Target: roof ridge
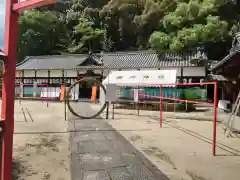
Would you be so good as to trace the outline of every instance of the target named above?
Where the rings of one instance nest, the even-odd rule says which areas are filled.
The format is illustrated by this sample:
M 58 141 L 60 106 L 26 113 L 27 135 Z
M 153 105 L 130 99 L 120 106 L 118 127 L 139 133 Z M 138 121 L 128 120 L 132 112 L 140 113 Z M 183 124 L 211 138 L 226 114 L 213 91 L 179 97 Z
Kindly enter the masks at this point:
M 135 51 L 137 52 L 131 51 L 127 51 L 125 52 L 116 52 L 104 53 L 104 55 L 115 56 L 124 55 L 122 56 L 127 55 L 134 55 L 149 54 L 157 54 L 156 51 Z
M 26 57 L 24 60 L 18 63 L 16 63 L 16 67 L 17 67 L 23 64 L 29 60 L 30 58 L 31 57 Z
M 59 55 L 45 55 L 33 56 L 29 56 L 27 57 L 33 58 L 34 57 L 38 57 L 39 58 L 40 57 L 44 57 L 42 58 L 47 57 L 61 57 L 72 56 L 76 57 L 74 56 L 88 56 L 88 54 L 61 54 Z

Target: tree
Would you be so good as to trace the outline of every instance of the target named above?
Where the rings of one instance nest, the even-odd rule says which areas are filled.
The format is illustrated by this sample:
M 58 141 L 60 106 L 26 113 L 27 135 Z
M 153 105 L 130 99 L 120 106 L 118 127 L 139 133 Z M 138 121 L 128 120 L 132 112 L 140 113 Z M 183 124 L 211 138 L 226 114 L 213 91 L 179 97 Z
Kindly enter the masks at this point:
M 25 56 L 50 55 L 53 54 L 58 54 L 66 50 L 69 42 L 68 38 L 68 33 L 65 24 L 52 13 L 48 11 L 43 12 L 35 10 L 36 11 L 30 11 L 26 12 L 20 16 L 19 21 L 20 29 L 19 33 L 18 48 L 18 62 L 25 58 Z
M 205 48 L 205 50 L 209 50 L 208 47 L 212 46 L 211 51 L 213 48 L 214 44 L 222 43 L 226 47 L 226 40 L 229 39 L 229 33 L 232 24 L 222 18 L 224 15 L 220 14 L 220 10 L 225 8 L 230 5 L 223 0 L 192 0 L 178 3 L 174 11 L 167 13 L 159 23 L 162 28 L 155 31 L 151 36 L 149 43 L 153 49 L 158 49 L 163 47 L 151 42 L 157 42 L 157 38 L 158 40 L 160 36 L 156 36 L 157 32 L 163 32 L 172 38 L 163 44 L 166 48 L 168 46 L 170 50 L 175 51 L 181 51 L 185 49 L 201 46 Z M 163 43 L 162 41 L 166 38 L 161 38 L 161 41 L 158 41 L 159 44 Z M 168 45 L 165 43 L 169 43 Z
M 151 47 L 159 51 L 164 51 L 169 49 L 169 45 L 172 41 L 171 37 L 167 34 L 163 32 L 159 32 L 157 31 L 153 33 L 152 33 L 149 40 Z
M 97 0 L 71 0 L 70 3 L 64 5 L 60 4 L 25 13 L 21 15 L 20 24 L 21 35 L 19 41 L 19 55 L 20 59 L 26 55 L 33 55 L 52 54 L 64 51 L 72 53 L 85 53 L 91 50 L 95 52 L 100 50 L 115 51 L 145 49 L 151 48 L 160 51 L 165 51 L 169 50 L 176 51 L 182 51 L 200 46 L 204 48 L 210 59 L 221 59 L 228 51 L 231 46 L 232 38 L 236 32 L 240 30 L 240 1 L 234 0 Z
M 103 40 L 104 34 L 104 30 L 97 28 L 93 28 L 94 23 L 85 18 L 81 18 L 80 17 L 79 22 L 75 27 L 74 30 L 74 37 L 72 42 L 70 45 L 68 50 L 72 53 L 85 53 L 91 51 L 97 50 L 101 50 L 102 49 L 102 45 L 101 43 Z
M 137 41 L 137 45 L 146 48 L 148 47 L 148 42 L 149 38 L 154 31 L 158 29 L 158 30 L 162 31 L 162 25 L 161 21 L 165 14 L 172 10 L 176 7 L 176 2 L 178 1 L 168 0 L 156 0 L 158 1 L 152 0 L 146 0 L 144 1 L 140 1 L 142 2 L 140 10 L 141 12 L 140 14 L 135 16 L 134 21 L 136 23 L 137 29 L 136 27 L 138 37 Z

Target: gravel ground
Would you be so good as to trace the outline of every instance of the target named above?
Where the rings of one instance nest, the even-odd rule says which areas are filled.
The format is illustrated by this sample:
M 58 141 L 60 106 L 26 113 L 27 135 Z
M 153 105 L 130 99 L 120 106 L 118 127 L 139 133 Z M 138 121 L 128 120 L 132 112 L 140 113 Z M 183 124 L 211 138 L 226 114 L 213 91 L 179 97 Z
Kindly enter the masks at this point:
M 13 150 L 14 154 L 13 175 L 13 180 L 45 180 L 49 179 L 56 180 L 70 180 L 69 161 L 69 136 L 67 132 L 68 126 L 67 122 L 64 121 L 64 106 L 60 103 L 50 103 L 48 108 L 45 102 L 44 103 L 37 101 L 22 101 L 21 106 L 17 100 L 15 106 L 15 129 Z

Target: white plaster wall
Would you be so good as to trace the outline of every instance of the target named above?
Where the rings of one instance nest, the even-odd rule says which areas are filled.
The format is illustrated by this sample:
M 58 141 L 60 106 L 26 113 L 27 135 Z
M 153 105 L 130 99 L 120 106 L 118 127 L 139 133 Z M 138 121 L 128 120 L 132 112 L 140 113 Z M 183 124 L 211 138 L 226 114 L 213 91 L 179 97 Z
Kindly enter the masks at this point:
M 24 77 L 35 77 L 35 71 L 33 70 L 24 70 Z
M 37 77 L 48 77 L 48 70 L 38 70 L 36 74 Z M 24 75 L 25 75 L 25 74 L 24 73 Z M 33 77 L 34 77 L 34 76 L 33 75 Z
M 64 77 L 76 77 L 77 75 L 77 71 L 75 70 L 64 70 Z
M 160 68 L 160 70 L 177 70 L 177 76 L 181 76 L 181 68 Z
M 113 69 L 111 70 L 104 70 L 103 74 L 104 78 L 106 78 L 110 72 L 116 71 L 120 71 L 118 69 Z M 137 69 L 122 69 L 121 71 L 135 71 L 139 69 Z M 143 70 L 156 70 L 159 68 L 148 68 L 144 69 L 140 69 L 140 71 Z
M 50 70 L 50 77 L 62 77 L 62 71 L 60 70 Z
M 22 77 L 22 71 L 16 71 L 16 75 L 15 73 L 16 77 Z
M 181 68 L 160 68 L 160 70 L 171 70 L 176 69 L 177 71 L 177 76 L 181 76 Z M 103 76 L 104 74 L 104 78 L 106 78 L 108 76 L 109 72 L 114 71 L 120 71 L 116 69 L 110 71 L 106 70 L 105 69 Z M 149 70 L 158 70 L 158 68 L 147 68 L 143 69 L 140 69 L 140 71 Z M 138 69 L 122 69 L 124 70 L 120 70 L 123 71 L 135 71 Z
M 187 68 L 183 68 L 183 76 L 189 76 L 193 77 L 200 76 L 205 76 L 205 68 L 203 67 L 189 67 Z

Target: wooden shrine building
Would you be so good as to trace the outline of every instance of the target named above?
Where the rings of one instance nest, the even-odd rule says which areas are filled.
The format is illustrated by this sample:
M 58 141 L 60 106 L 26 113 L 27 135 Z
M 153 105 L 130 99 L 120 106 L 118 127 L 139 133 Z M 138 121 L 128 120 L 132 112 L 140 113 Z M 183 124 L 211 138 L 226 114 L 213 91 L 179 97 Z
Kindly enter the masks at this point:
M 50 96 L 54 98 L 59 96 L 59 89 L 61 84 L 65 84 L 70 85 L 80 77 L 93 77 L 101 80 L 106 77 L 110 71 L 139 70 L 160 70 L 177 69 L 177 82 L 201 82 L 205 80 L 207 76 L 207 71 L 206 64 L 198 63 L 199 59 L 206 59 L 206 55 L 201 51 L 191 51 L 184 53 L 167 53 L 159 54 L 153 51 L 139 51 L 135 52 L 123 52 L 95 54 L 79 54 L 71 55 L 73 54 L 46 56 L 27 57 L 24 61 L 17 65 L 16 80 L 16 96 L 26 97 L 41 96 L 40 93 L 34 93 L 26 90 L 35 86 L 49 89 L 45 91 L 51 92 Z M 86 90 L 86 96 L 89 96 L 87 92 L 91 90 L 85 85 L 82 87 L 78 87 Z M 19 86 L 23 86 L 23 92 L 18 90 Z M 75 96 L 77 97 L 80 95 L 76 92 Z
M 92 77 L 101 80 L 102 76 L 102 72 L 98 70 L 102 67 L 101 57 L 95 54 L 80 54 L 76 55 L 65 55 L 43 56 L 27 57 L 24 61 L 17 65 L 16 80 L 16 96 L 27 97 L 33 97 L 46 96 L 50 98 L 59 98 L 60 86 L 62 84 L 66 84 L 64 85 L 69 86 L 78 79 L 85 77 Z M 78 91 L 85 90 L 81 94 L 88 97 L 91 87 L 85 84 L 80 87 Z M 23 90 L 21 92 L 19 89 L 21 85 Z M 45 95 L 41 94 L 43 90 Z M 36 86 L 35 91 L 33 86 Z
M 234 103 L 238 93 L 240 90 L 240 34 L 237 34 L 233 41 L 233 43 L 232 48 L 227 56 L 223 59 L 211 67 L 212 76 L 219 82 L 219 86 L 221 87 L 222 95 L 221 99 L 225 100 L 229 100 L 232 103 Z

